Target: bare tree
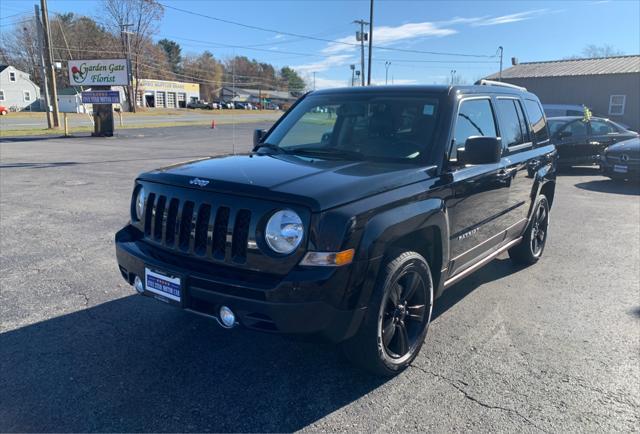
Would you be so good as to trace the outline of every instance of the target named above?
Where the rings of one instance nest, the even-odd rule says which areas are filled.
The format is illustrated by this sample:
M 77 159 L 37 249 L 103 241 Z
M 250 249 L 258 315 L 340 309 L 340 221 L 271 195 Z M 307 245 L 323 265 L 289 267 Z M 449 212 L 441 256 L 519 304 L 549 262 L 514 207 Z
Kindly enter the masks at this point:
M 16 23 L 10 31 L 3 32 L 0 44 L 0 62 L 3 64 L 9 64 L 22 71 L 29 73 L 33 81 L 41 86 L 43 82 L 39 65 L 39 49 L 37 32 L 37 28 L 34 20 L 28 20 L 26 18 Z
M 142 76 L 143 68 L 150 65 L 146 61 L 149 48 L 155 44 L 150 44 L 151 38 L 157 31 L 159 23 L 164 14 L 164 7 L 155 0 L 103 0 L 102 4 L 107 13 L 106 24 L 112 29 L 113 33 L 121 35 L 123 57 L 126 49 L 126 38 L 122 30 L 126 29 L 129 33 L 133 76 L 138 78 Z M 138 95 L 139 79 L 134 84 L 134 95 Z
M 580 55 L 575 55 L 567 57 L 566 59 L 571 60 L 583 59 L 588 58 L 603 58 L 607 57 L 620 56 L 626 54 L 619 50 L 608 44 L 605 44 L 600 46 L 593 44 L 589 44 L 584 47 Z

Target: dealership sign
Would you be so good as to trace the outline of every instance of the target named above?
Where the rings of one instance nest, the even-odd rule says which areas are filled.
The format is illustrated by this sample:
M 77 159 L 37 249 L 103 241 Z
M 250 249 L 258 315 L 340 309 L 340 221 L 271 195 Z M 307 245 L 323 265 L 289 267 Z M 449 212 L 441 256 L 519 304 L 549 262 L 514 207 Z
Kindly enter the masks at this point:
M 128 85 L 127 63 L 126 59 L 100 59 L 98 60 L 69 60 L 68 63 L 70 84 L 73 86 L 91 86 L 102 85 L 106 86 L 117 85 Z
M 85 104 L 115 104 L 120 103 L 120 93 L 117 91 L 86 91 L 82 93 L 82 102 Z

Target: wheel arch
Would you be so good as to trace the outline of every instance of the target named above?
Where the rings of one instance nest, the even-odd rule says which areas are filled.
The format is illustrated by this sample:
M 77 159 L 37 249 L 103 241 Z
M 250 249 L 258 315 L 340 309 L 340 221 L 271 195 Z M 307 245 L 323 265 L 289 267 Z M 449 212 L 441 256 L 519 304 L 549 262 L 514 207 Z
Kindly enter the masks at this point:
M 443 201 L 437 197 L 410 203 L 390 209 L 371 218 L 367 224 L 358 251 L 358 257 L 370 259 L 370 264 L 375 264 L 379 268 L 368 274 L 377 278 L 380 266 L 385 261 L 381 260 L 391 252 L 399 250 L 415 251 L 425 257 L 429 264 L 434 282 L 435 296 L 439 296 L 442 291 L 442 269 L 448 262 L 449 253 L 448 218 Z M 369 298 L 372 285 L 367 285 L 371 288 L 367 291 L 363 291 L 361 303 Z

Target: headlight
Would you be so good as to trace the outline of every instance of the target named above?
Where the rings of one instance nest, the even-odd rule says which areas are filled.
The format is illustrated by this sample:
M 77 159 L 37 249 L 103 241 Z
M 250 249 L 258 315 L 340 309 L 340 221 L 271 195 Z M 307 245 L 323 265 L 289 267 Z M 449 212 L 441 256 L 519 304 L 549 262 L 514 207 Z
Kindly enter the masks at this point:
M 143 215 L 144 207 L 145 194 L 143 186 L 142 188 L 141 186 L 138 190 L 136 198 L 135 207 L 135 211 L 136 215 L 135 216 L 137 220 L 141 220 Z
M 288 254 L 294 251 L 299 245 L 303 237 L 304 231 L 302 221 L 296 212 L 288 210 L 281 210 L 273 214 L 266 226 L 265 235 L 265 239 L 269 247 L 274 251 L 281 254 Z

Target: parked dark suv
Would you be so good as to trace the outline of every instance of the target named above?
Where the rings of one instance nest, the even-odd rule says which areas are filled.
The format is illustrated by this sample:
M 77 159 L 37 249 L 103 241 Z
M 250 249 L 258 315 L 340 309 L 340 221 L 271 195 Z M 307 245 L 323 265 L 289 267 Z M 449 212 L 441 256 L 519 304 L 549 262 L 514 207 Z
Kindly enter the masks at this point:
M 598 164 L 599 158 L 607 147 L 621 141 L 637 137 L 637 133 L 628 130 L 616 123 L 605 118 L 595 117 L 585 120 L 583 116 L 565 116 L 561 117 L 552 117 L 548 118 L 552 141 L 557 148 L 560 166 L 593 165 Z
M 224 327 L 242 326 L 263 331 L 320 335 L 341 345 L 350 359 L 375 373 L 390 375 L 401 371 L 416 357 L 425 339 L 434 303 L 444 290 L 506 251 L 517 264 L 533 264 L 541 257 L 546 243 L 550 208 L 554 199 L 556 150 L 550 143 L 546 122 L 537 97 L 521 88 L 487 82 L 473 86 L 414 86 L 368 87 L 316 91 L 303 96 L 268 132 L 256 130 L 252 154 L 209 158 L 172 166 L 142 174 L 136 180 L 131 201 L 131 222 L 116 234 L 116 253 L 122 277 L 143 294 L 216 320 Z

